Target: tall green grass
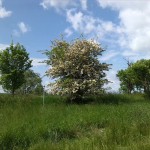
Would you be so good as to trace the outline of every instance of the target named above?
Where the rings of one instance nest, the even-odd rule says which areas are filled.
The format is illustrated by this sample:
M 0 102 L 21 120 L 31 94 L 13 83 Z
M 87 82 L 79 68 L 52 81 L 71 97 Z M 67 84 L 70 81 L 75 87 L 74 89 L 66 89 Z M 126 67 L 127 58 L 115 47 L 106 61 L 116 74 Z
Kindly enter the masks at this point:
M 43 108 L 42 97 L 38 96 L 18 96 L 12 97 L 9 95 L 0 95 L 0 150 L 47 150 L 94 150 L 117 150 L 127 149 L 136 150 L 141 149 L 146 150 L 150 149 L 150 103 L 148 99 L 143 95 L 125 95 L 110 94 L 104 95 L 92 99 L 91 103 L 82 105 L 77 105 L 75 104 L 69 105 L 64 102 L 65 100 L 59 97 L 55 96 L 47 96 L 45 99 L 45 104 Z

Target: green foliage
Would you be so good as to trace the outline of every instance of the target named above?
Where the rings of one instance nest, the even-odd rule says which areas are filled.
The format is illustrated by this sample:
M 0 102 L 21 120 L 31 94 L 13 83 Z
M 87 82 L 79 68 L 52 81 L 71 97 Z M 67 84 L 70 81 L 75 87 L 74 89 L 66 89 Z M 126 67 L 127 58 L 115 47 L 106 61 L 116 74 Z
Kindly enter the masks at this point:
M 81 102 L 85 95 L 86 96 L 92 94 L 97 94 L 102 91 L 103 91 L 103 85 L 109 81 L 105 78 L 106 75 L 104 71 L 108 71 L 109 69 L 108 64 L 99 62 L 98 57 L 100 55 L 102 55 L 103 50 L 99 44 L 89 40 L 90 41 L 83 39 L 78 39 L 69 43 L 63 40 L 56 40 L 52 42 L 52 44 L 51 51 L 47 51 L 46 54 L 48 58 L 47 63 L 47 64 L 51 66 L 49 70 L 47 71 L 47 75 L 57 80 L 56 81 L 56 82 L 51 84 L 51 92 L 54 94 L 63 95 L 68 96 L 70 101 L 73 102 Z
M 132 70 L 128 68 L 129 69 L 121 70 L 118 72 L 117 76 L 121 82 L 120 85 L 120 90 L 124 92 L 125 93 L 131 94 L 131 91 L 132 93 L 134 89 L 134 85 L 135 81 L 134 83 L 135 79 L 134 81 L 134 75 Z
M 143 60 L 140 60 L 134 63 L 126 69 L 124 70 L 120 70 L 117 75 L 117 76 L 121 82 L 120 87 L 121 85 L 121 90 L 127 93 L 139 92 L 143 92 L 147 94 L 150 94 L 150 60 L 146 60 L 142 59 Z
M 135 79 L 136 77 L 136 81 L 137 85 L 136 83 L 137 88 L 142 90 L 143 89 L 145 93 L 150 94 L 150 60 L 145 60 L 144 59 L 137 61 L 134 65 L 133 63 L 132 70 L 134 71 Z
M 27 70 L 24 74 L 25 81 L 23 85 L 16 91 L 18 94 L 35 94 L 39 95 L 37 94 L 42 94 L 43 92 L 42 79 L 41 79 L 39 74 L 36 73 L 32 70 Z
M 9 47 L 4 50 L 0 52 L 0 75 L 1 73 L 0 82 L 1 86 L 2 84 L 3 89 L 14 94 L 17 89 L 25 82 L 24 77 L 24 72 L 30 68 L 31 66 L 31 60 L 29 60 L 29 54 L 27 53 L 25 48 L 21 45 L 19 43 L 15 45 L 14 46 L 13 43 Z

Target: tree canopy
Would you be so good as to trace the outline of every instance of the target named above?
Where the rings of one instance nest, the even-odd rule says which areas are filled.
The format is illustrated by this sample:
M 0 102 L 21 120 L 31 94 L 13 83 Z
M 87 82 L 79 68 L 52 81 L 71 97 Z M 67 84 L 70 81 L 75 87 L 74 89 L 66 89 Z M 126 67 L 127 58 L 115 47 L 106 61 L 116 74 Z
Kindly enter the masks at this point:
M 42 94 L 43 92 L 42 80 L 39 74 L 34 72 L 34 71 L 30 69 L 28 70 L 24 73 L 25 81 L 23 84 L 16 92 L 20 94 Z
M 120 82 L 121 90 L 128 93 L 137 92 L 143 92 L 149 94 L 150 94 L 150 60 L 146 60 L 142 59 L 134 63 L 126 69 L 124 70 L 120 70 L 117 75 L 117 76 L 119 79 L 121 83 Z
M 24 73 L 26 71 L 31 67 L 31 62 L 33 62 L 29 59 L 29 55 L 24 47 L 18 43 L 19 44 L 14 45 L 12 42 L 9 47 L 4 50 L 0 52 L 0 75 L 1 73 L 0 79 L 0 83 L 5 91 L 10 92 L 13 94 L 14 94 L 17 89 L 25 82 Z
M 48 76 L 56 80 L 55 82 L 50 84 L 51 86 L 51 92 L 54 94 L 64 95 L 69 97 L 70 101 L 81 102 L 84 97 L 85 96 L 91 94 L 96 94 L 102 91 L 103 91 L 103 85 L 109 81 L 105 78 L 107 74 L 104 72 L 109 70 L 109 65 L 105 63 L 100 63 L 98 56 L 101 55 L 104 50 L 102 49 L 101 45 L 97 43 L 92 40 L 81 39 L 77 39 L 69 43 L 69 42 L 63 40 L 56 40 L 52 42 L 51 50 L 46 52 L 46 54 L 48 57 L 47 64 L 50 65 L 50 69 L 47 72 Z

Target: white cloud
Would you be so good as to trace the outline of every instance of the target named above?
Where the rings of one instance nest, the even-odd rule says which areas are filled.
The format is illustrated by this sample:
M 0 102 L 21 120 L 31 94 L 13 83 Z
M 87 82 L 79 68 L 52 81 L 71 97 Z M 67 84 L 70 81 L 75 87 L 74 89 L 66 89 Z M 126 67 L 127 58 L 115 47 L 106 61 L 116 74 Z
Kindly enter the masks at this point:
M 68 10 L 67 13 L 67 20 L 71 25 L 72 28 L 76 31 L 82 33 L 90 33 L 93 29 L 94 31 L 95 25 L 96 20 L 92 17 L 84 15 L 81 11 L 77 12 L 75 10 L 71 9 L 72 10 Z
M 7 44 L 0 44 L 0 51 L 5 49 L 10 46 Z
M 135 8 L 137 9 L 144 10 L 146 5 L 148 8 L 149 6 L 148 7 L 149 1 L 147 0 L 141 0 L 143 1 L 139 0 L 131 0 L 133 1 L 129 0 L 97 0 L 98 4 L 99 3 L 102 8 L 104 8 L 108 7 L 116 10 L 129 9 L 127 8 L 131 9 L 135 9 Z
M 18 25 L 19 28 L 21 33 L 25 33 L 29 31 L 29 27 L 23 22 L 20 22 Z
M 49 9 L 47 8 L 52 7 L 56 9 L 64 9 L 72 5 L 74 5 L 74 2 L 71 0 L 44 0 L 39 4 L 45 9 Z
M 30 31 L 30 27 L 26 24 L 24 22 L 20 22 L 17 24 L 18 28 L 19 29 L 14 29 L 13 31 L 13 35 L 18 37 L 22 34 L 24 34 Z
M 0 18 L 3 18 L 11 16 L 12 12 L 11 11 L 7 11 L 5 8 L 4 6 L 3 8 L 2 1 L 3 0 L 0 0 Z
M 120 54 L 120 53 L 113 50 L 108 51 L 105 55 L 102 56 L 104 57 L 100 57 L 99 60 L 102 61 L 107 61 L 112 59 Z
M 136 10 L 130 10 L 129 9 L 121 11 L 119 16 L 121 20 L 123 27 L 125 30 L 125 35 L 126 33 L 128 43 L 130 48 L 135 51 L 149 51 L 150 49 L 150 43 L 148 39 L 150 39 L 150 22 L 149 18 L 150 14 L 150 9 L 146 11 Z
M 10 11 L 6 11 L 6 9 L 2 7 L 0 7 L 0 18 L 3 18 L 11 16 L 12 12 Z
M 73 15 L 73 10 L 68 10 L 67 13 L 67 20 L 70 24 L 71 23 L 73 29 L 76 30 L 81 30 L 79 29 L 83 28 L 83 13 L 82 12 L 74 13 Z
M 105 31 L 108 32 L 114 31 L 114 24 L 112 22 L 108 21 L 106 22 L 102 22 L 102 26 Z
M 44 9 L 53 8 L 57 10 L 59 12 L 61 10 L 65 10 L 69 8 L 75 8 L 80 7 L 84 10 L 87 10 L 87 0 L 42 0 L 42 2 L 40 4 Z
M 73 32 L 72 31 L 71 29 L 67 28 L 66 28 L 64 32 L 66 36 L 67 37 L 71 36 Z
M 110 21 L 104 21 L 98 18 L 93 17 L 92 15 L 84 14 L 84 13 L 80 11 L 76 11 L 75 9 L 69 9 L 71 10 L 67 10 L 67 16 L 66 14 L 67 20 L 70 24 L 71 26 L 69 27 L 73 29 L 73 30 L 82 34 L 89 35 L 91 37 L 101 38 L 107 35 L 109 34 L 107 33 L 115 33 L 115 34 L 111 34 L 109 35 L 114 36 L 118 32 L 120 32 L 115 24 L 114 24 Z
M 80 0 L 81 4 L 83 10 L 87 10 L 87 0 Z
M 107 7 L 118 11 L 119 12 L 119 16 L 118 17 L 120 20 L 120 24 L 118 27 L 123 31 L 121 32 L 119 41 L 121 46 L 127 46 L 128 44 L 128 48 L 134 51 L 139 51 L 143 52 L 146 51 L 150 51 L 150 41 L 149 43 L 150 35 L 150 18 L 149 20 L 150 12 L 150 1 L 142 0 L 144 1 L 138 0 L 132 0 L 132 2 L 129 0 L 124 1 L 110 0 L 97 0 L 99 3 L 101 7 L 105 8 Z
M 32 61 L 33 59 L 32 63 L 33 67 L 43 66 L 47 66 L 45 65 L 47 64 L 42 62 L 47 59 L 42 58 L 31 58 Z

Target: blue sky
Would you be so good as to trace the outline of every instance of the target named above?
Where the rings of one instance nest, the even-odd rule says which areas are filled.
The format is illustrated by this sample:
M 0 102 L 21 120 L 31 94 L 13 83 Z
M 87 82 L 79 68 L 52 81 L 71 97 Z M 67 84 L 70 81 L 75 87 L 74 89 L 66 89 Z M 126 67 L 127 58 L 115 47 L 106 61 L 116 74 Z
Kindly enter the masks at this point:
M 112 88 L 113 91 L 117 91 L 119 87 L 119 82 L 116 76 L 117 70 L 123 69 L 127 67 L 125 59 L 134 62 L 139 59 L 150 59 L 150 1 L 148 0 L 76 0 L 12 0 L 14 1 L 6 0 L 0 0 L 0 50 L 5 49 L 10 43 L 13 39 L 14 43 L 18 42 L 23 45 L 30 54 L 30 57 L 33 61 L 33 69 L 37 72 L 42 76 L 43 76 L 48 68 L 44 64 L 38 63 L 42 61 L 47 58 L 38 51 L 41 50 L 50 49 L 50 41 L 60 37 L 60 33 L 64 35 L 65 39 L 69 41 L 80 36 L 82 34 L 88 39 L 94 38 L 98 42 L 107 50 L 103 54 L 103 56 L 99 58 L 100 61 L 112 64 L 112 69 L 107 73 L 107 77 L 112 83 L 108 85 Z M 46 85 L 51 81 L 47 78 L 43 78 L 43 84 Z

